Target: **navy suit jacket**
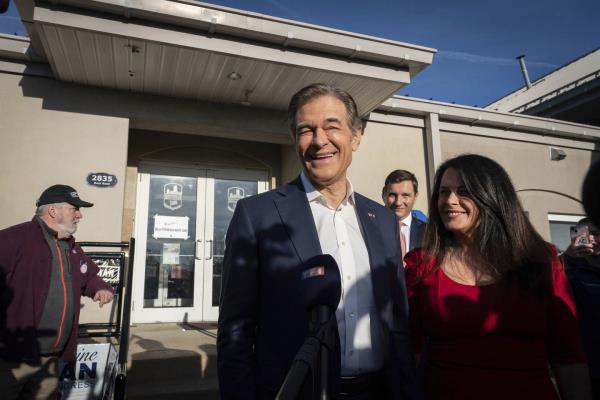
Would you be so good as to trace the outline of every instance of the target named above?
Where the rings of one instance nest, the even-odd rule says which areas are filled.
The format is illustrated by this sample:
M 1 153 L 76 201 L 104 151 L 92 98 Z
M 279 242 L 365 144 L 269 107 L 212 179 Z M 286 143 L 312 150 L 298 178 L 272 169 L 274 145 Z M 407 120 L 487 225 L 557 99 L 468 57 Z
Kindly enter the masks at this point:
M 410 229 L 410 251 L 416 248 L 420 248 L 422 245 L 422 241 L 425 233 L 426 223 L 418 219 L 413 216 Z
M 271 191 L 239 201 L 227 233 L 224 260 L 217 343 L 219 380 L 222 399 L 236 399 L 273 398 L 279 389 L 291 365 L 295 355 L 308 333 L 308 315 L 301 302 L 300 282 L 303 263 L 313 256 L 322 254 L 316 228 L 303 185 L 299 178 L 293 182 Z M 399 268 L 400 254 L 398 223 L 391 211 L 359 194 L 355 194 L 358 219 L 362 227 L 369 256 L 375 303 L 384 338 L 384 368 L 393 398 L 412 399 L 418 395 L 414 369 L 414 359 L 409 337 L 408 311 L 403 268 Z

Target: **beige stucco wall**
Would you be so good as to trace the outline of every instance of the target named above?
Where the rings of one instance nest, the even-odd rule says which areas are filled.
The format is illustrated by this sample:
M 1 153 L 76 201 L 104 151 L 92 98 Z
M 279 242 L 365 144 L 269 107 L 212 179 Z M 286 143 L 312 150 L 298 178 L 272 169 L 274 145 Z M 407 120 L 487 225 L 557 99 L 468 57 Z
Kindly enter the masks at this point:
M 68 111 L 84 103 L 100 102 L 89 89 L 81 87 L 64 96 L 62 84 L 53 80 L 0 73 L 0 155 L 2 174 L 0 181 L 0 191 L 5 194 L 0 197 L 0 229 L 30 219 L 35 211 L 35 201 L 46 187 L 58 183 L 68 184 L 76 188 L 82 198 L 96 204 L 93 208 L 82 210 L 84 217 L 76 235 L 78 240 L 109 241 L 120 240 L 128 133 L 128 119 L 87 114 Z M 86 181 L 87 175 L 93 172 L 104 172 L 116 175 L 118 180 L 117 186 L 110 188 L 101 188 L 89 186 Z M 23 84 L 36 92 L 35 96 L 24 95 L 22 88 Z M 51 108 L 46 107 L 48 101 L 54 104 Z
M 408 126 L 387 124 L 370 121 L 367 125 L 359 149 L 354 153 L 352 163 L 349 172 L 349 176 L 356 190 L 362 194 L 382 204 L 381 192 L 386 177 L 393 169 L 405 169 L 414 173 L 419 183 L 422 194 L 417 200 L 415 208 L 427 212 L 426 170 L 425 153 L 422 129 Z
M 550 161 L 549 145 L 468 135 L 448 132 L 441 132 L 442 153 L 444 159 L 468 152 L 481 154 L 489 157 L 500 163 L 508 172 L 518 193 L 524 207 L 529 213 L 532 222 L 538 231 L 546 240 L 550 239 L 548 213 L 568 214 L 577 215 L 584 214 L 581 204 L 569 197 L 580 199 L 582 181 L 593 158 L 599 155 L 595 152 L 571 148 L 561 147 L 568 157 L 560 161 Z

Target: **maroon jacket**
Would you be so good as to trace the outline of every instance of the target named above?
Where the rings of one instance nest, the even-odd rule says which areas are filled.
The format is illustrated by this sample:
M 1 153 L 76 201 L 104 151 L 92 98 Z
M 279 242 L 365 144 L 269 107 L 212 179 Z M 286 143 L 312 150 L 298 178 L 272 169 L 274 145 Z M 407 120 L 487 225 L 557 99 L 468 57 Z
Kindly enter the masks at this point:
M 36 336 L 36 330 L 40 322 L 47 296 L 51 276 L 52 254 L 44 237 L 41 227 L 35 217 L 32 221 L 13 226 L 0 231 L 0 358 L 36 362 L 39 358 L 39 351 Z M 86 256 L 80 246 L 71 237 L 69 250 L 73 289 L 74 319 L 69 338 L 61 354 L 63 359 L 68 362 L 73 361 L 76 355 L 77 333 L 81 295 L 93 297 L 98 290 L 103 289 L 112 290 L 110 286 L 97 275 L 99 269 L 90 258 Z

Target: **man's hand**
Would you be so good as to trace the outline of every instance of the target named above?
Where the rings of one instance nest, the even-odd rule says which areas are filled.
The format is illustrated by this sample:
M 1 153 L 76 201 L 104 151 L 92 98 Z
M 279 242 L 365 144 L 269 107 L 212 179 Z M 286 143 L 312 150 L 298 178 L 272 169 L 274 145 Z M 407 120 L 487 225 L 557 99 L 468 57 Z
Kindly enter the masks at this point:
M 99 306 L 101 307 L 105 304 L 111 302 L 114 296 L 112 292 L 108 290 L 102 289 L 96 292 L 94 297 L 93 300 L 99 302 Z

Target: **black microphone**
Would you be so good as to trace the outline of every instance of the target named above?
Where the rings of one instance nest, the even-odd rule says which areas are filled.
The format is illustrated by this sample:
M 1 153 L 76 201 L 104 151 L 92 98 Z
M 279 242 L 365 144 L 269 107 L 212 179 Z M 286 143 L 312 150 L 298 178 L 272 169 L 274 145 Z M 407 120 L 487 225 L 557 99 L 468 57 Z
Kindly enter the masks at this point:
M 585 178 L 582 190 L 582 201 L 587 215 L 591 218 L 593 223 L 598 227 L 600 227 L 600 161 L 596 161 L 590 168 Z
M 312 257 L 305 262 L 301 278 L 301 290 L 303 298 L 303 303 L 307 311 L 311 313 L 311 323 L 315 329 L 320 325 L 328 321 L 335 312 L 339 303 L 341 296 L 341 279 L 339 269 L 335 260 L 330 254 L 325 254 Z
M 334 371 L 339 372 L 339 340 L 337 330 L 337 321 L 335 317 L 335 312 L 341 299 L 341 278 L 338 266 L 334 258 L 328 254 L 311 257 L 304 265 L 301 280 L 301 285 L 304 306 L 310 314 L 309 331 L 314 338 L 318 339 L 320 350 L 313 371 L 313 397 L 322 400 L 329 400 L 331 393 L 332 380 Z
M 341 297 L 341 277 L 336 261 L 331 255 L 318 255 L 307 260 L 302 266 L 300 285 L 302 300 L 306 310 L 310 313 L 309 334 L 298 351 L 275 400 L 287 400 L 301 398 L 318 398 L 322 400 L 328 400 L 330 396 L 330 384 L 332 371 L 339 371 L 339 357 L 332 357 L 336 348 L 339 348 L 339 339 L 336 340 L 337 334 L 335 312 Z

